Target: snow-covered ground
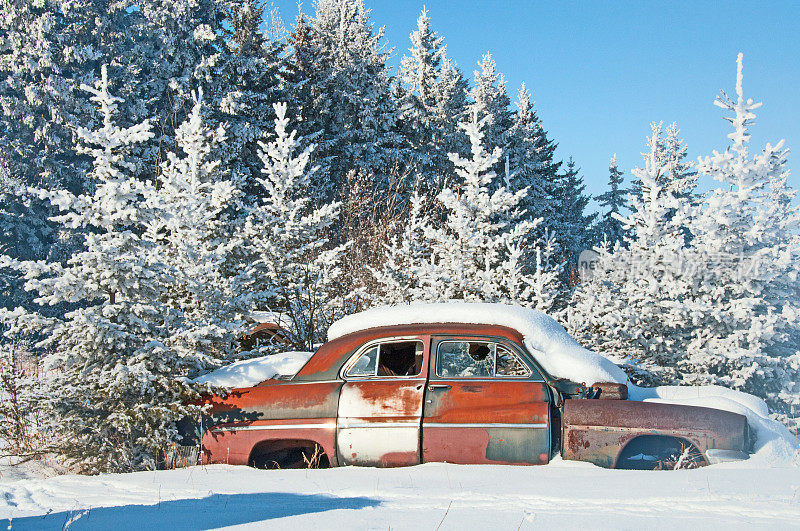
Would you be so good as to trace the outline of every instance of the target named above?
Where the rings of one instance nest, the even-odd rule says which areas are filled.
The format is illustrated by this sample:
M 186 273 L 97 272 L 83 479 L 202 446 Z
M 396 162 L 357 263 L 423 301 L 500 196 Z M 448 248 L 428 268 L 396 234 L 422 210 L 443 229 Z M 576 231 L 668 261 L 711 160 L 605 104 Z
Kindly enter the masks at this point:
M 430 464 L 398 469 L 348 468 L 321 470 L 257 470 L 246 467 L 218 465 L 177 470 L 94 476 L 60 476 L 47 479 L 14 478 L 5 467 L 0 482 L 0 527 L 15 529 L 61 529 L 71 521 L 70 528 L 204 529 L 234 526 L 238 528 L 301 529 L 541 529 L 643 528 L 724 529 L 738 528 L 785 529 L 800 527 L 800 469 L 797 462 L 781 468 L 752 468 L 744 463 L 716 465 L 695 470 L 653 472 L 605 470 L 590 464 L 557 460 L 547 466 L 531 467 Z

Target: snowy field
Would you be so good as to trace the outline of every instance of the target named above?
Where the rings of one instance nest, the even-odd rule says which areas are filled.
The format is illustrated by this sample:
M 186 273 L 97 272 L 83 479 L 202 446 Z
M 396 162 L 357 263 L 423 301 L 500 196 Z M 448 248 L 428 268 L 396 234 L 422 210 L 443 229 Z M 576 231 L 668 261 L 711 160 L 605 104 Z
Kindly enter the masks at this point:
M 217 465 L 177 470 L 94 476 L 62 476 L 45 479 L 26 478 L 24 470 L 3 468 L 0 480 L 0 525 L 4 529 L 107 529 L 111 528 L 166 529 L 253 528 L 286 529 L 452 529 L 645 529 L 656 528 L 709 529 L 800 529 L 800 470 L 797 458 L 792 465 L 780 468 L 752 468 L 754 463 L 724 464 L 693 470 L 657 472 L 604 470 L 589 464 L 557 460 L 542 467 L 478 466 L 430 464 L 398 469 L 355 468 L 263 471 L 244 467 Z

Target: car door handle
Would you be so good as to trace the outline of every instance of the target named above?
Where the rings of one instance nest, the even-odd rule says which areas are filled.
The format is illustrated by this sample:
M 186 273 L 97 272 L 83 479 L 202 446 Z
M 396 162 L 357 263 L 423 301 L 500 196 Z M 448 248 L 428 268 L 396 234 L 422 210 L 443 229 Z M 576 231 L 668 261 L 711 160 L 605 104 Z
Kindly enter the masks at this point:
M 445 390 L 451 388 L 451 385 L 447 384 L 429 384 L 428 389 L 428 390 L 432 391 L 436 389 L 441 389 Z

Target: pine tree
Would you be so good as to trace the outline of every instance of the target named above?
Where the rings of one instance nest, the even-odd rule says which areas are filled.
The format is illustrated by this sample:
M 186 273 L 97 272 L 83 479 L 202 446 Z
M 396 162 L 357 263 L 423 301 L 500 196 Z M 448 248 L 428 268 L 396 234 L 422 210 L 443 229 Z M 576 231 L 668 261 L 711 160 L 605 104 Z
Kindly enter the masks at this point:
M 275 104 L 275 138 L 268 143 L 262 142 L 259 155 L 263 163 L 262 176 L 257 179 L 263 189 L 260 200 L 248 209 L 246 222 L 238 228 L 234 241 L 241 267 L 237 275 L 237 292 L 243 306 L 250 310 L 270 310 L 280 313 L 291 325 L 287 331 L 290 339 L 296 348 L 310 350 L 323 339 L 327 325 L 336 318 L 341 306 L 336 297 L 344 247 L 331 245 L 324 235 L 338 216 L 340 203 L 330 203 L 315 208 L 308 194 L 314 168 L 308 168 L 313 147 L 308 147 L 296 155 L 300 143 L 294 131 L 288 132 L 287 104 Z
M 110 94 L 106 67 L 95 87 L 83 85 L 100 111 L 101 120 L 96 129 L 80 128 L 75 132 L 80 140 L 78 151 L 92 157 L 92 170 L 87 177 L 91 191 L 77 196 L 65 190 L 42 190 L 38 193 L 63 212 L 53 220 L 67 229 L 80 231 L 84 247 L 64 263 L 19 261 L 4 256 L 1 261 L 22 271 L 29 280 L 24 287 L 36 295 L 35 302 L 42 305 L 73 303 L 78 307 L 60 317 L 49 317 L 19 309 L 1 313 L 11 335 L 31 334 L 41 339 L 36 347 L 46 351 L 45 365 L 52 375 L 46 382 L 53 413 L 59 421 L 58 439 L 61 453 L 79 462 L 83 471 L 91 472 L 153 468 L 159 454 L 176 436 L 175 421 L 199 410 L 186 401 L 197 396 L 177 377 L 197 375 L 204 362 L 196 356 L 177 357 L 163 343 L 169 336 L 171 316 L 158 299 L 170 282 L 154 244 L 141 237 L 155 213 L 145 203 L 153 187 L 134 177 L 128 155 L 134 146 L 152 137 L 148 121 L 125 128 L 115 125 L 119 99 Z
M 598 256 L 591 278 L 583 278 L 574 291 L 567 313 L 570 331 L 595 350 L 610 357 L 625 367 L 634 381 L 650 384 L 674 381 L 677 377 L 676 367 L 684 355 L 687 342 L 688 311 L 682 301 L 691 294 L 693 278 L 686 268 L 690 263 L 682 229 L 691 213 L 690 205 L 658 182 L 668 166 L 657 145 L 653 144 L 650 152 L 644 155 L 645 165 L 632 171 L 642 186 L 642 197 L 630 196 L 631 214 L 627 219 L 618 214 L 614 215 L 627 235 L 613 245 L 607 240 L 595 249 Z
M 144 237 L 156 245 L 159 257 L 168 268 L 171 278 L 169 289 L 162 293 L 161 302 L 174 313 L 171 335 L 164 343 L 179 356 L 187 358 L 202 356 L 205 365 L 216 366 L 233 355 L 232 348 L 240 332 L 240 324 L 237 320 L 233 289 L 228 270 L 231 252 L 229 208 L 237 194 L 235 187 L 220 168 L 219 160 L 209 160 L 211 155 L 225 139 L 225 132 L 221 125 L 215 131 L 207 127 L 202 91 L 198 91 L 191 113 L 176 132 L 176 139 L 183 156 L 170 152 L 159 176 L 159 188 L 148 196 L 148 204 L 157 213 L 149 222 Z
M 570 156 L 561 173 L 557 177 L 553 200 L 557 207 L 553 213 L 553 218 L 551 222 L 552 233 L 563 261 L 572 264 L 576 264 L 579 253 L 590 245 L 594 231 L 594 225 L 597 213 L 586 214 L 586 209 L 591 198 L 584 194 L 585 186 L 579 170 Z
M 474 71 L 474 84 L 469 94 L 471 100 L 467 109 L 470 114 L 476 114 L 479 119 L 487 118 L 484 134 L 485 142 L 489 149 L 497 148 L 506 149 L 506 136 L 513 123 L 510 108 L 510 101 L 506 89 L 506 83 L 503 75 L 497 72 L 495 62 L 490 53 L 486 53 L 478 63 L 479 70 Z M 498 160 L 498 166 L 494 168 L 498 173 L 502 172 L 502 163 Z
M 434 188 L 441 185 L 449 163 L 447 154 L 451 152 L 461 152 L 468 147 L 458 126 L 465 113 L 467 83 L 456 66 L 446 55 L 446 47 L 443 43 L 444 39 L 433 32 L 427 11 L 423 10 L 417 20 L 417 28 L 410 36 L 411 41 L 410 56 L 404 56 L 401 61 L 401 94 L 399 98 L 405 135 L 417 160 L 415 169 L 417 174 L 423 176 L 422 186 Z
M 723 152 L 702 158 L 697 165 L 698 172 L 721 182 L 724 186 L 711 191 L 705 199 L 706 204 L 690 227 L 695 239 L 693 262 L 701 265 L 696 290 L 689 304 L 695 320 L 686 360 L 681 366 L 686 381 L 692 383 L 715 383 L 750 392 L 764 398 L 777 414 L 786 415 L 796 414 L 800 399 L 800 352 L 797 341 L 800 306 L 792 295 L 797 292 L 800 249 L 800 209 L 790 203 L 795 193 L 786 186 L 788 151 L 780 140 L 776 145 L 767 144 L 761 152 L 751 156 L 748 149 L 749 129 L 761 104 L 744 98 L 742 86 L 742 54 L 737 59 L 736 99 L 731 99 L 723 92 L 714 103 L 733 115 L 725 118 L 733 125 L 730 146 Z
M 296 87 L 291 98 L 300 105 L 299 133 L 317 143 L 315 162 L 322 167 L 312 180 L 315 202 L 322 204 L 346 196 L 347 175 L 350 171 L 373 176 L 378 187 L 385 186 L 395 165 L 410 158 L 398 126 L 398 110 L 391 88 L 392 81 L 386 65 L 388 54 L 382 43 L 383 29 L 374 32 L 369 10 L 364 7 L 362 0 L 315 0 L 315 16 L 308 22 L 300 15 L 292 36 L 293 51 L 290 59 L 291 81 Z
M 647 139 L 647 152 L 655 155 L 659 165 L 663 166 L 663 170 L 657 179 L 657 183 L 677 196 L 691 198 L 696 184 L 696 172 L 692 171 L 693 163 L 686 160 L 687 152 L 686 146 L 679 136 L 680 131 L 674 121 L 667 129 L 666 136 L 663 130 L 663 122 L 650 122 L 651 134 Z M 641 188 L 641 182 L 634 177 L 631 188 L 631 193 L 640 198 L 642 197 Z
M 490 121 L 488 117 L 479 120 L 474 113 L 472 121 L 461 126 L 470 140 L 472 147 L 471 158 L 467 159 L 453 153 L 450 157 L 459 178 L 452 188 L 446 188 L 436 197 L 446 215 L 441 227 L 436 226 L 423 207 L 423 199 L 417 194 L 412 199 L 411 220 L 389 248 L 386 266 L 373 272 L 383 288 L 383 302 L 466 300 L 470 301 L 509 302 L 528 305 L 544 311 L 550 310 L 554 299 L 556 275 L 546 269 L 542 260 L 537 261 L 538 266 L 532 275 L 525 272 L 524 259 L 527 253 L 526 236 L 541 220 L 521 220 L 517 206 L 528 190 L 512 193 L 499 183 L 497 174 L 490 168 L 500 160 L 502 152 L 499 147 L 488 153 L 484 144 L 482 128 Z
M 624 240 L 627 233 L 620 218 L 627 207 L 627 200 L 628 190 L 622 188 L 624 181 L 624 174 L 617 167 L 616 153 L 611 159 L 609 165 L 609 189 L 595 198 L 603 210 L 597 228 L 600 241 L 607 241 L 611 247 Z
M 216 123 L 226 123 L 227 135 L 224 142 L 216 146 L 216 155 L 220 157 L 222 165 L 231 172 L 231 177 L 250 196 L 259 188 L 254 179 L 260 174 L 261 164 L 258 154 L 258 141 L 272 129 L 272 105 L 277 102 L 285 101 L 292 89 L 282 56 L 285 52 L 285 46 L 280 39 L 282 23 L 273 11 L 268 10 L 265 0 L 242 0 L 228 4 L 226 8 L 226 20 L 230 22 L 221 38 L 224 43 L 224 50 L 214 75 L 215 88 L 207 105 L 210 116 Z M 266 18 L 270 18 L 277 27 L 275 35 L 267 35 L 259 28 Z

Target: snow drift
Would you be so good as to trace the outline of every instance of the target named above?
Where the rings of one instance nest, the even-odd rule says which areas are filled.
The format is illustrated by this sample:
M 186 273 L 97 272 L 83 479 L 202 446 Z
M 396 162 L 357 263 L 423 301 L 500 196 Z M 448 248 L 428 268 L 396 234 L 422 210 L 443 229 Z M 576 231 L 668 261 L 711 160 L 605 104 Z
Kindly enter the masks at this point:
M 236 362 L 195 379 L 194 383 L 207 384 L 215 387 L 234 388 L 250 387 L 277 376 L 292 376 L 297 373 L 313 354 L 312 352 L 294 351 L 272 354 Z
M 379 307 L 345 317 L 332 324 L 328 331 L 328 339 L 331 340 L 353 332 L 382 326 L 437 323 L 455 323 L 482 324 L 506 326 L 516 330 L 524 337 L 525 345 L 530 349 L 544 369 L 551 375 L 558 378 L 565 378 L 590 385 L 599 382 L 627 383 L 628 379 L 624 371 L 608 359 L 582 347 L 552 318 L 541 312 L 517 306 L 485 303 L 432 303 Z

